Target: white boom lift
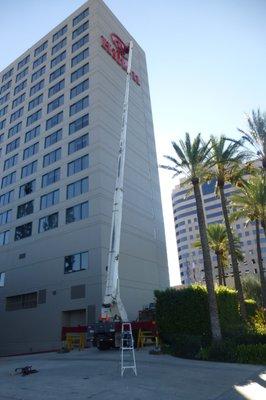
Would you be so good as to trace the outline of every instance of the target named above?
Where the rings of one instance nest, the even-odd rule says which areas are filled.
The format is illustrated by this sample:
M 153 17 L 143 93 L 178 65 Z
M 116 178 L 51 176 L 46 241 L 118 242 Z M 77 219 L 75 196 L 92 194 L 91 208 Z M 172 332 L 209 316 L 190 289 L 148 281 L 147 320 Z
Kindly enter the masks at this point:
M 128 317 L 120 296 L 119 279 L 119 256 L 120 248 L 121 226 L 122 219 L 123 199 L 124 172 L 125 166 L 126 139 L 127 133 L 128 108 L 129 100 L 129 89 L 131 74 L 132 52 L 134 42 L 130 41 L 128 51 L 128 60 L 125 93 L 122 116 L 122 125 L 118 158 L 116 184 L 114 193 L 112 217 L 110 240 L 108 257 L 107 276 L 106 288 L 102 306 L 101 319 L 104 320 L 108 320 L 118 316 L 121 318 L 122 322 L 128 322 Z
M 128 317 L 120 296 L 119 277 L 119 260 L 120 246 L 121 228 L 123 204 L 123 195 L 125 160 L 127 128 L 129 97 L 129 90 L 131 75 L 131 68 L 133 43 L 131 40 L 128 47 L 128 60 L 125 93 L 122 116 L 122 125 L 118 157 L 116 182 L 113 201 L 112 218 L 110 240 L 108 257 L 107 276 L 106 288 L 102 306 L 101 317 L 101 321 L 115 320 L 117 316 L 122 321 L 121 338 L 121 376 L 123 376 L 125 369 L 132 369 L 136 376 L 137 374 L 134 347 L 134 343 L 131 324 L 128 320 Z

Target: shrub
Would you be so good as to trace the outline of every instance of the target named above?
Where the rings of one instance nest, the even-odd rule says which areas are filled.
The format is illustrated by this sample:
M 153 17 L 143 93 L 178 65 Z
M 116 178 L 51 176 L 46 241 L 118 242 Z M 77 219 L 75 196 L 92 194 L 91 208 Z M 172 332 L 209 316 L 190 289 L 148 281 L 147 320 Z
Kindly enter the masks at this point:
M 266 365 L 266 344 L 263 344 L 259 343 L 261 344 L 242 345 L 237 345 L 236 350 L 237 362 L 242 363 L 261 364 Z
M 256 312 L 258 309 L 258 307 L 256 301 L 252 299 L 246 299 L 245 301 L 246 309 L 248 317 L 249 318 L 251 318 L 255 316 Z
M 258 309 L 255 314 L 251 321 L 252 324 L 256 333 L 260 335 L 266 336 L 266 311 L 262 309 Z
M 194 285 L 178 290 L 169 288 L 164 291 L 155 291 L 156 303 L 156 318 L 161 339 L 166 343 L 170 343 L 176 336 L 185 335 L 200 336 L 209 341 L 211 337 L 211 332 L 208 307 L 207 291 L 205 286 L 199 285 Z M 242 334 L 243 328 L 241 322 L 236 295 L 236 291 L 227 287 L 218 287 L 216 290 L 219 315 L 223 334 L 230 336 L 232 332 L 237 332 Z
M 202 346 L 202 340 L 201 336 L 195 335 L 179 335 L 174 338 L 174 339 L 171 346 L 172 354 L 179 357 L 191 358 L 194 359 L 198 354 Z
M 256 302 L 258 306 L 262 306 L 262 299 L 261 286 L 260 281 L 255 277 L 251 276 L 247 276 L 242 279 L 242 284 L 244 296 L 247 299 L 252 299 Z

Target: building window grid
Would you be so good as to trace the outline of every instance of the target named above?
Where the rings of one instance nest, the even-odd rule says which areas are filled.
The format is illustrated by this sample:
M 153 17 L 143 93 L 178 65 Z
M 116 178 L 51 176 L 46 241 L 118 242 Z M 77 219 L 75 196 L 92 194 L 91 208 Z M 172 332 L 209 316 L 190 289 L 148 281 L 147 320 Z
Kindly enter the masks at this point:
M 0 246 L 2 246 L 8 244 L 10 239 L 10 230 L 6 230 L 8 231 L 0 232 Z
M 86 177 L 67 185 L 67 191 L 66 195 L 67 199 L 71 199 L 80 195 L 84 193 L 88 192 L 89 188 L 89 181 L 88 177 Z
M 39 110 L 27 117 L 26 127 L 27 126 L 28 126 L 34 123 L 40 119 L 42 115 L 42 109 L 39 109 Z
M 68 163 L 67 168 L 67 176 L 71 176 L 82 171 L 87 168 L 88 168 L 89 164 L 89 156 L 87 155 L 85 155 L 81 157 L 72 161 L 73 162 Z
M 26 196 L 34 192 L 36 188 L 36 180 L 34 179 L 20 186 L 19 191 L 19 198 L 25 197 Z
M 20 72 L 20 73 L 16 75 L 16 79 L 15 81 L 16 83 L 22 79 L 23 77 L 27 75 L 29 69 L 27 66 L 25 69 Z
M 51 82 L 59 77 L 65 73 L 65 65 L 63 65 L 57 69 L 50 74 L 49 80 L 50 84 Z
M 18 162 L 18 154 L 16 154 L 11 157 L 5 160 L 4 165 L 4 171 L 11 168 L 17 164 Z
M 26 93 L 21 94 L 20 96 L 13 100 L 12 105 L 12 109 L 18 106 L 19 105 L 23 102 L 24 102 L 26 95 Z
M 30 59 L 30 55 L 27 55 L 26 57 L 19 62 L 17 66 L 17 70 L 18 70 L 28 63 Z
M 0 196 L 0 206 L 4 206 L 10 203 L 14 200 L 14 195 L 15 191 L 13 190 L 10 191 L 5 193 L 1 195 Z
M 24 107 L 24 106 L 22 107 L 13 113 L 11 114 L 10 119 L 10 123 L 12 123 L 13 122 L 19 118 L 23 115 Z
M 47 173 L 42 176 L 42 188 L 45 187 L 46 187 L 58 181 L 59 181 L 60 177 L 60 168 L 58 168 L 56 169 L 51 171 Z
M 34 69 L 40 65 L 44 62 L 46 61 L 47 57 L 47 53 L 45 53 L 42 55 L 37 59 L 33 62 L 33 69 Z
M 87 107 L 89 106 L 89 96 L 87 96 L 79 100 L 75 103 L 71 105 L 70 104 L 69 111 L 69 115 L 71 116 L 83 110 Z
M 11 214 L 12 210 L 7 210 L 1 213 L 0 214 L 0 225 L 4 225 L 10 222 L 11 222 Z
M 40 69 L 33 73 L 31 77 L 31 81 L 32 83 L 38 79 L 44 74 L 46 70 L 46 66 L 44 64 L 44 66 L 40 68 Z
M 48 46 L 48 40 L 47 40 L 38 47 L 35 49 L 34 54 L 35 57 L 42 53 Z
M 89 79 L 87 79 L 85 80 L 74 87 L 70 90 L 70 99 L 71 99 L 77 96 L 82 93 L 88 89 L 89 89 Z
M 27 80 L 24 80 L 24 81 L 17 85 L 14 89 L 14 95 L 15 95 L 24 89 L 27 85 Z
M 63 111 L 61 111 L 61 112 L 55 115 L 46 121 L 46 130 L 48 130 L 52 128 L 56 125 L 57 125 L 63 121 Z
M 2 78 L 2 83 L 6 80 L 13 74 L 13 70 L 15 69 L 12 68 L 4 74 Z
M 72 73 L 71 74 L 71 83 L 75 82 L 77 80 L 89 72 L 89 63 L 87 63 L 85 64 Z
M 6 145 L 6 154 L 7 154 L 13 151 L 19 147 L 20 143 L 20 138 L 16 138 L 16 139 Z
M 62 129 L 59 129 L 51 134 L 45 138 L 44 148 L 46 148 L 56 143 L 62 139 Z
M 1 86 L 0 91 L 0 95 L 9 89 L 11 85 L 12 81 L 11 79 L 10 81 L 9 81 L 3 85 Z
M 24 149 L 23 154 L 23 160 L 27 159 L 31 157 L 37 153 L 39 149 L 39 142 L 37 142 L 28 147 Z
M 89 125 L 89 114 L 85 114 L 85 115 L 80 117 L 74 121 L 69 124 L 69 135 L 70 135 L 80 130 Z
M 65 81 L 64 79 L 60 81 L 54 85 L 50 88 L 49 87 L 48 94 L 48 98 L 52 97 L 54 95 L 63 89 L 64 89 L 65 85 Z
M 35 127 L 29 131 L 28 130 L 25 134 L 25 143 L 40 135 L 40 125 L 39 125 Z
M 0 98 L 0 105 L 2 105 L 9 100 L 10 96 L 10 92 L 7 93 L 3 96 Z
M 15 228 L 15 235 L 14 240 L 17 241 L 31 236 L 32 232 L 32 222 L 30 222 L 25 224 L 24 224 Z
M 72 21 L 73 27 L 80 23 L 81 21 L 89 15 L 89 8 L 86 9 L 73 19 L 73 23 Z
M 66 210 L 66 224 L 72 223 L 81 220 L 88 218 L 89 214 L 88 203 L 88 201 L 68 208 Z
M 84 135 L 72 141 L 68 144 L 68 155 L 69 155 L 82 149 L 89 145 L 89 135 L 87 134 Z
M 28 107 L 28 111 L 32 110 L 34 108 L 40 104 L 42 103 L 43 99 L 43 94 L 42 94 L 38 96 L 29 102 Z
M 53 35 L 53 37 L 52 41 L 54 42 L 64 35 L 66 32 L 67 34 L 67 25 L 64 26 L 58 31 Z
M 28 164 L 21 168 L 21 179 L 22 179 L 30 175 L 31 175 L 37 171 L 37 160 L 34 161 Z
M 34 201 L 32 200 L 28 202 L 20 205 L 17 208 L 17 219 L 19 219 L 31 214 L 34 212 Z
M 2 178 L 1 187 L 1 189 L 12 184 L 16 181 L 16 171 L 13 172 L 7 175 Z
M 8 106 L 7 104 L 6 106 L 1 109 L 0 110 L 0 117 L 4 116 L 7 112 Z
M 42 89 L 44 88 L 45 79 L 44 81 L 44 79 L 40 81 L 33 86 L 31 87 L 30 92 L 30 96 L 34 95 L 36 93 Z
M 51 60 L 50 67 L 52 68 L 56 66 L 58 64 L 64 60 L 65 60 L 66 56 L 66 51 L 63 52 L 58 55 L 53 59 Z

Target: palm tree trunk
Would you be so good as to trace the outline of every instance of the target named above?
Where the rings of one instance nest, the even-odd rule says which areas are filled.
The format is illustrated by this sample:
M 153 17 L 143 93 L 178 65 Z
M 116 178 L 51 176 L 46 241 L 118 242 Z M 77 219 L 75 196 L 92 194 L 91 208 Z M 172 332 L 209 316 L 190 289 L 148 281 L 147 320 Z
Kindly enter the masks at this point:
M 258 220 L 255 221 L 256 231 L 256 240 L 257 252 L 258 262 L 260 277 L 261 286 L 262 296 L 263 307 L 266 308 L 266 281 L 265 277 L 264 272 L 262 257 L 260 241 L 260 225 Z
M 218 252 L 216 252 L 217 261 L 218 273 L 218 279 L 219 285 L 222 285 L 223 281 L 222 283 L 222 265 L 221 254 Z
M 240 308 L 240 312 L 244 320 L 248 319 L 247 318 L 246 309 L 245 305 L 243 292 L 242 285 L 240 278 L 239 268 L 235 250 L 234 241 L 233 235 L 229 220 L 226 197 L 224 191 L 224 182 L 218 182 L 219 192 L 220 192 L 221 204 L 225 223 L 228 239 L 229 248 L 232 264 L 234 278 L 235 286 L 237 293 Z
M 226 283 L 225 269 L 223 264 L 223 262 L 221 266 L 223 281 L 223 285 L 226 286 L 227 286 Z
M 214 288 L 213 274 L 209 246 L 208 242 L 206 226 L 201 193 L 199 184 L 199 180 L 196 178 L 192 180 L 192 181 L 196 203 L 196 207 L 197 213 L 199 230 L 203 257 L 204 266 L 205 278 L 207 289 L 210 318 L 212 337 L 213 341 L 217 342 L 222 339 L 218 310 L 217 301 Z

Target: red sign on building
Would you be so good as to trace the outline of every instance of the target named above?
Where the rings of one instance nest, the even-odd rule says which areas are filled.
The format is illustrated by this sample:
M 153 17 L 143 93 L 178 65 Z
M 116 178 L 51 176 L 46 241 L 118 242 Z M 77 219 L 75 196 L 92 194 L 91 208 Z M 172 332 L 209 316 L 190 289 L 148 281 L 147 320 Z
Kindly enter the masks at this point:
M 120 39 L 118 35 L 117 35 L 113 33 L 110 35 L 113 43 L 112 45 L 102 34 L 101 39 L 101 45 L 108 54 L 127 72 L 127 68 L 128 62 L 125 56 L 128 52 L 129 49 L 127 45 Z M 140 86 L 140 79 L 138 75 L 133 71 L 131 71 L 131 77 L 134 82 L 138 85 Z

